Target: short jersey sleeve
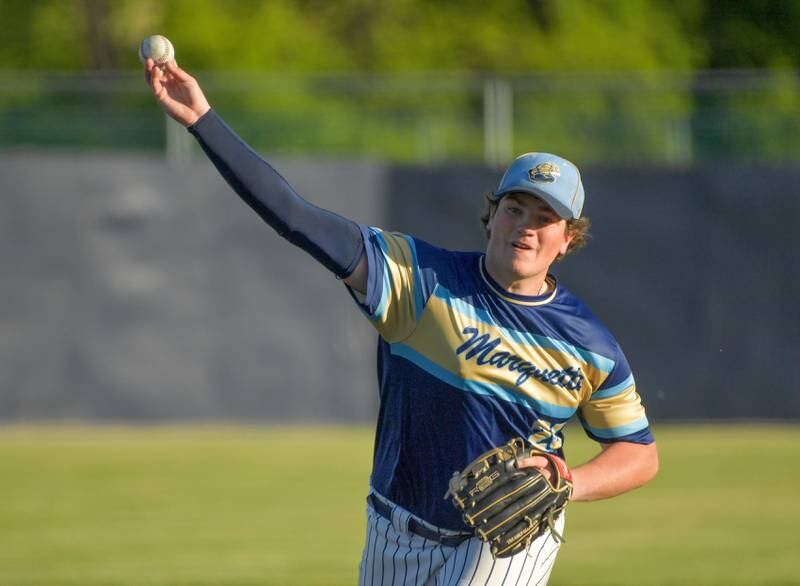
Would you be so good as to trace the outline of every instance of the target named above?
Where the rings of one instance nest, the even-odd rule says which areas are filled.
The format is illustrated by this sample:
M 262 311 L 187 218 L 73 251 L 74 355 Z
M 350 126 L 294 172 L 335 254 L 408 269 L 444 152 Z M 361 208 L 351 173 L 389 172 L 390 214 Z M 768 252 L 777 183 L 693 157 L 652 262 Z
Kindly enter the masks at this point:
M 620 348 L 616 346 L 617 353 L 614 366 L 606 379 L 588 398 L 581 406 L 578 412 L 579 418 L 587 434 L 597 441 L 606 443 L 620 441 L 648 444 L 654 441 L 640 396 L 637 392 L 634 378 L 628 363 Z
M 362 226 L 362 232 L 368 266 L 367 292 L 364 296 L 353 295 L 358 304 L 382 337 L 389 342 L 398 342 L 408 337 L 412 333 L 423 310 L 425 296 L 421 279 L 415 242 L 410 236 L 382 231 L 376 228 Z

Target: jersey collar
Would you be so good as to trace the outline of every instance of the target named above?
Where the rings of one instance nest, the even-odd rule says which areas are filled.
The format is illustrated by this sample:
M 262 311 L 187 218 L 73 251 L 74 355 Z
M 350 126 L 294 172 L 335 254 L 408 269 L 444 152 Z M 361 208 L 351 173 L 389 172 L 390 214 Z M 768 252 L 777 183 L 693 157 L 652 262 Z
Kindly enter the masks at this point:
M 555 276 L 548 273 L 546 279 L 551 290 L 542 295 L 533 296 L 521 295 L 512 293 L 506 290 L 497 283 L 488 273 L 485 267 L 485 255 L 481 255 L 479 262 L 479 271 L 482 278 L 491 291 L 501 298 L 512 303 L 528 306 L 540 306 L 551 302 L 556 297 L 558 284 Z

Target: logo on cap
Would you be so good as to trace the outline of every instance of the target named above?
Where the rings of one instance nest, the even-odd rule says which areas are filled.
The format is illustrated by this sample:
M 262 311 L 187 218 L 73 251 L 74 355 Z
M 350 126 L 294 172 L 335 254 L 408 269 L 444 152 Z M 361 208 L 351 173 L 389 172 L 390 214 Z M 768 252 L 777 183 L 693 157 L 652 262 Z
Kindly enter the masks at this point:
M 529 171 L 529 177 L 532 182 L 539 182 L 554 183 L 560 176 L 560 170 L 557 164 L 550 162 L 546 162 L 538 165 Z

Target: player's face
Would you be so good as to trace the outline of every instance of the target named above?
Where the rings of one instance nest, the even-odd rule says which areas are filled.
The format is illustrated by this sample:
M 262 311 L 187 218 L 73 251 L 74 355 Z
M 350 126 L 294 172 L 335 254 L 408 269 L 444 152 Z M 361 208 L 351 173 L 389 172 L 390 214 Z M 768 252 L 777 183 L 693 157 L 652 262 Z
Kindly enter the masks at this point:
M 566 234 L 566 222 L 540 198 L 526 194 L 512 194 L 502 198 L 489 222 L 490 235 L 486 253 L 486 261 L 489 272 L 500 284 L 511 290 L 515 290 L 522 294 L 537 294 L 539 290 L 531 291 L 526 289 L 526 285 L 541 284 L 550 266 L 560 254 L 565 254 L 572 238 Z

